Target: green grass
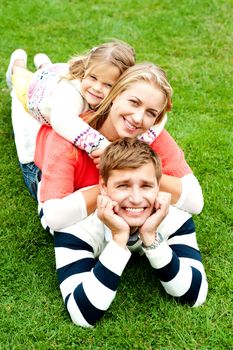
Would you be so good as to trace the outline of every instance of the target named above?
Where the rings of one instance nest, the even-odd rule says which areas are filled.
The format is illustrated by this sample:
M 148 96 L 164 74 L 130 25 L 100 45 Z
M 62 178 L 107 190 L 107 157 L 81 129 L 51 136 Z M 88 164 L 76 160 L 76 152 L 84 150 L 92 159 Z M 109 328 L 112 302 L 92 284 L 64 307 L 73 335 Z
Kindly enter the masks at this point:
M 0 11 L 1 54 L 0 77 L 1 100 L 0 135 L 1 148 L 0 175 L 1 179 L 0 242 L 1 267 L 0 274 L 1 307 L 0 314 L 0 350 L 33 349 L 135 350 L 208 349 L 233 349 L 232 284 L 233 239 L 232 216 L 232 173 L 233 145 L 232 141 L 233 31 L 233 9 L 231 0 L 203 0 L 153 1 L 123 0 L 35 1 L 2 0 Z M 205 305 L 197 309 L 179 305 L 166 296 L 159 284 L 151 275 L 151 270 L 144 258 L 133 258 L 124 272 L 117 296 L 109 310 L 94 329 L 83 329 L 72 324 L 62 302 L 56 278 L 52 238 L 40 227 L 36 205 L 27 193 L 18 165 L 12 134 L 10 103 L 10 96 L 5 84 L 5 73 L 11 52 L 18 47 L 26 48 L 29 56 L 29 67 L 33 69 L 32 60 L 34 54 L 41 51 L 48 53 L 53 61 L 65 61 L 72 55 L 114 37 L 125 40 L 135 47 L 139 61 L 145 60 L 152 61 L 164 67 L 174 89 L 173 109 L 167 127 L 184 151 L 189 162 L 202 185 L 205 199 L 205 207 L 201 215 L 195 217 L 198 239 L 209 282 L 209 295 Z

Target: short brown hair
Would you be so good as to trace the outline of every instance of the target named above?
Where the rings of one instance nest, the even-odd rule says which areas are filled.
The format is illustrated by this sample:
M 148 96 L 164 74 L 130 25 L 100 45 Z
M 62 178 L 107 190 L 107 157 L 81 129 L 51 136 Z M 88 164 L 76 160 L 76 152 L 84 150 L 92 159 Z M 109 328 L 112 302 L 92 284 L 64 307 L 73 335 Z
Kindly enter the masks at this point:
M 159 182 L 162 175 L 161 162 L 159 157 L 146 142 L 138 140 L 137 138 L 132 138 L 126 137 L 119 140 L 112 142 L 105 150 L 101 157 L 100 164 L 100 175 L 105 183 L 106 184 L 110 175 L 112 170 L 126 169 L 129 168 L 136 169 L 150 162 L 152 162 L 154 166 L 157 181 Z

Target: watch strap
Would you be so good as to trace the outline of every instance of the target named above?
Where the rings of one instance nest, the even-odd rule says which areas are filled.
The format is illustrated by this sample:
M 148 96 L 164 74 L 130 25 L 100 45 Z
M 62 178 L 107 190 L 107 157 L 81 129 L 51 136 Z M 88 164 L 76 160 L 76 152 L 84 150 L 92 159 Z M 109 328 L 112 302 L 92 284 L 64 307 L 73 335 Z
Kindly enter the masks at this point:
M 143 243 L 142 245 L 145 251 L 152 250 L 158 248 L 163 241 L 164 240 L 162 236 L 158 231 L 155 236 L 155 240 L 154 241 L 151 245 L 147 246 L 143 246 L 145 245 Z

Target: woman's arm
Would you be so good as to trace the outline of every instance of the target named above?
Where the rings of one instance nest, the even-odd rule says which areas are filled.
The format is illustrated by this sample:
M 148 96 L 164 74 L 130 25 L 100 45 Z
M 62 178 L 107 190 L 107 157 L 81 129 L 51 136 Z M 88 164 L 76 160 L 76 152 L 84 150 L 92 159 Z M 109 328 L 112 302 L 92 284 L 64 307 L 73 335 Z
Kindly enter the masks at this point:
M 171 193 L 171 204 L 175 204 L 179 199 L 181 195 L 182 191 L 182 186 L 181 179 L 173 176 L 165 175 L 167 174 L 162 174 L 162 177 L 160 181 L 160 187 L 159 185 L 160 191 L 165 192 Z
M 190 212 L 192 214 L 199 214 L 203 207 L 203 197 L 201 187 L 199 183 L 185 159 L 184 154 L 174 140 L 167 131 L 163 130 L 161 133 L 151 145 L 152 149 L 159 155 L 162 163 L 162 167 L 163 175 L 161 181 L 161 191 L 170 192 L 172 195 L 172 204 L 183 210 Z
M 38 134 L 35 155 L 36 163 L 42 171 L 42 176 L 38 191 L 39 212 L 43 207 L 44 216 L 46 223 L 52 230 L 57 230 L 71 225 L 81 220 L 96 209 L 96 205 L 97 197 L 99 193 L 98 181 L 99 177 L 99 173 L 93 162 L 84 151 L 78 150 L 69 142 L 56 133 L 54 130 L 47 126 L 42 126 Z M 92 186 L 96 185 L 90 189 L 86 186 Z
M 43 208 L 44 217 L 46 224 L 51 230 L 55 231 L 72 225 L 82 220 L 93 212 L 96 208 L 97 198 L 100 193 L 99 188 L 99 184 L 87 189 L 78 190 L 62 198 L 55 199 L 51 199 L 44 202 L 42 206 Z

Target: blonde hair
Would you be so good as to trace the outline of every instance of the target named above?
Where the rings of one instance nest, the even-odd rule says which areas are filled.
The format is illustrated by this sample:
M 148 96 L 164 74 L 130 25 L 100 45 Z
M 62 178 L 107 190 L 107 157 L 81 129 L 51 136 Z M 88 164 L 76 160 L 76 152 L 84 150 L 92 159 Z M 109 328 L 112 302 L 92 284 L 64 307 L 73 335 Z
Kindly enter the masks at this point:
M 165 73 L 163 69 L 151 63 L 146 62 L 142 63 L 136 64 L 125 71 L 115 83 L 109 93 L 101 104 L 96 112 L 89 117 L 88 122 L 90 126 L 98 130 L 102 126 L 104 122 L 107 118 L 111 108 L 112 103 L 118 95 L 122 93 L 126 90 L 134 83 L 140 81 L 144 81 L 153 85 L 159 88 L 164 95 L 165 99 L 165 103 L 163 109 L 155 120 L 155 124 L 158 124 L 163 118 L 166 112 L 171 110 L 172 106 L 172 97 L 173 91 L 171 86 L 168 81 Z
M 135 64 L 135 52 L 133 48 L 128 44 L 122 41 L 118 40 L 114 40 L 110 42 L 105 43 L 93 48 L 88 52 L 80 56 L 76 56 L 71 59 L 68 63 L 69 67 L 69 71 L 65 78 L 70 80 L 77 79 L 83 79 L 86 72 L 92 67 L 101 64 L 111 64 L 117 67 L 121 74 L 129 67 Z
M 158 156 L 146 142 L 138 140 L 137 138 L 132 138 L 126 137 L 111 143 L 104 151 L 103 155 L 101 157 L 99 171 L 100 169 L 100 174 L 105 184 L 107 184 L 107 182 L 112 170 L 116 170 L 125 169 L 129 168 L 136 169 L 142 166 L 151 162 L 153 164 L 157 181 L 158 183 L 160 180 L 162 175 L 161 162 Z

